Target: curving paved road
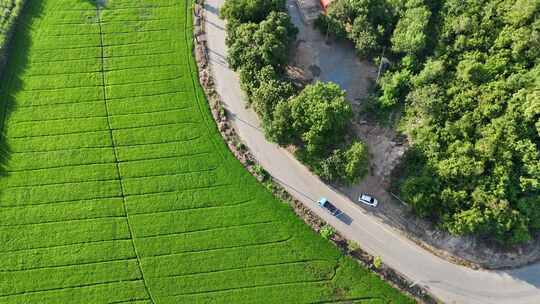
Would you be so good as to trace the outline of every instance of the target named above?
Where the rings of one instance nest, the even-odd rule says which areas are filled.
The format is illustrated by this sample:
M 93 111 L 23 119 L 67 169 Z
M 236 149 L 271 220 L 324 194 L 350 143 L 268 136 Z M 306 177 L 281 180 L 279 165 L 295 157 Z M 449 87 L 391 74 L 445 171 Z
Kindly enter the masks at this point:
M 227 67 L 224 22 L 218 18 L 218 9 L 224 0 L 206 0 L 205 12 L 207 19 L 206 27 L 210 59 L 216 84 L 216 89 L 221 96 L 227 110 L 232 116 L 233 124 L 240 136 L 263 167 L 274 177 L 282 182 L 294 196 L 327 221 L 346 237 L 357 241 L 363 249 L 376 256 L 381 256 L 383 261 L 418 284 L 424 285 L 437 297 L 446 303 L 494 303 L 531 304 L 540 303 L 540 263 L 512 271 L 476 271 L 447 262 L 425 250 L 371 216 L 344 196 L 322 182 L 285 150 L 272 143 L 267 142 L 259 128 L 259 122 L 253 111 L 245 108 L 244 98 L 237 75 Z M 313 201 L 322 196 L 326 197 L 347 214 L 347 218 L 336 219 L 317 206 Z

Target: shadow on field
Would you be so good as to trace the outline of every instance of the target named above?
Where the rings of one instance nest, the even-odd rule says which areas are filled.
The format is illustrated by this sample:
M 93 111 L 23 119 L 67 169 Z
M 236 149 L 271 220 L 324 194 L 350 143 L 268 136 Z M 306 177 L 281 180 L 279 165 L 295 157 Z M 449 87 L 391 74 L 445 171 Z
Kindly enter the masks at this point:
M 106 7 L 107 3 L 107 0 L 80 0 L 83 2 L 87 2 L 93 5 L 101 8 Z
M 21 13 L 17 22 L 16 28 L 8 49 L 8 59 L 0 81 L 0 176 L 7 176 L 7 164 L 10 158 L 11 150 L 6 138 L 6 123 L 11 113 L 16 110 L 15 95 L 23 89 L 23 83 L 21 76 L 25 70 L 28 64 L 28 55 L 31 45 L 30 32 L 31 26 L 34 20 L 42 15 L 43 7 L 42 1 L 29 1 Z

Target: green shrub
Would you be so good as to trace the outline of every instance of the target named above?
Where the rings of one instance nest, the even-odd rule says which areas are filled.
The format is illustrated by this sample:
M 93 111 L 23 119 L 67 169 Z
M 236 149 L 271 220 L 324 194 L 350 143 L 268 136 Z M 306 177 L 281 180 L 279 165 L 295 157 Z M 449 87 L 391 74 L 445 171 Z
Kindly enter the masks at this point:
M 285 0 L 226 0 L 220 10 L 220 16 L 230 22 L 249 23 L 258 23 L 265 19 L 271 12 L 284 11 L 285 5 Z
M 352 117 L 352 110 L 350 105 L 345 98 L 345 93 L 337 84 L 329 83 L 315 82 L 317 83 L 306 86 L 302 92 L 287 103 L 290 110 L 290 120 L 289 122 L 292 126 L 292 137 L 301 142 L 302 146 L 309 157 L 318 157 L 323 156 L 327 153 L 329 147 L 336 146 L 344 141 L 345 128 Z
M 376 269 L 380 269 L 382 265 L 382 258 L 380 256 L 376 256 L 373 261 L 373 265 Z
M 334 236 L 336 232 L 334 228 L 331 226 L 327 224 L 321 228 L 319 232 L 322 237 L 329 240 L 330 239 Z
M 367 174 L 369 169 L 369 153 L 367 147 L 364 143 L 356 141 L 344 153 L 345 163 L 344 174 L 345 180 L 349 183 L 354 183 Z
M 538 1 L 496 0 L 477 1 L 373 0 L 354 1 L 335 0 L 330 7 L 327 19 L 339 22 L 328 29 L 343 29 L 362 55 L 384 48 L 385 54 L 394 64 L 379 80 L 378 92 L 372 94 L 378 99 L 369 98 L 365 109 L 380 121 L 379 116 L 386 115 L 388 121 L 399 119 L 396 123 L 407 136 L 412 148 L 420 152 L 425 159 L 422 165 L 414 164 L 415 170 L 408 170 L 395 182 L 403 197 L 419 215 L 430 218 L 437 224 L 455 234 L 474 234 L 506 244 L 526 241 L 536 234 L 540 225 L 536 219 L 540 213 L 540 205 L 529 202 L 529 198 L 540 197 L 540 109 L 539 85 L 540 81 L 540 20 L 540 7 Z
M 315 164 L 317 174 L 322 178 L 329 181 L 337 181 L 346 184 L 353 184 L 368 173 L 369 165 L 369 154 L 366 146 L 361 142 L 357 141 L 350 145 L 347 149 L 335 149 L 330 155 L 319 162 L 319 164 Z
M 347 243 L 347 248 L 349 252 L 353 252 L 359 249 L 360 247 L 357 242 L 350 240 L 348 240 Z

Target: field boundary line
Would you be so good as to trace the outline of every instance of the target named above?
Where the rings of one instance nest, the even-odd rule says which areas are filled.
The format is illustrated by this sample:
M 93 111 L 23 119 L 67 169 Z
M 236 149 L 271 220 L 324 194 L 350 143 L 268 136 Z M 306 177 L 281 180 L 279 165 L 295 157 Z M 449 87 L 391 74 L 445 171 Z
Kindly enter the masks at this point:
M 107 93 L 105 75 L 105 59 L 103 58 L 104 54 L 104 36 L 101 23 L 101 11 L 99 2 L 96 6 L 96 12 L 97 22 L 99 26 L 99 32 L 101 56 L 101 74 L 103 98 L 107 117 L 107 122 L 109 129 L 109 133 L 115 161 L 115 165 L 122 198 L 122 204 L 125 216 L 125 220 L 128 227 L 131 242 L 135 255 L 137 266 L 140 272 L 142 281 L 146 292 L 150 299 L 151 303 L 155 304 L 156 302 L 150 290 L 146 281 L 139 254 L 136 247 L 134 237 L 134 231 L 129 219 L 128 209 L 126 203 L 125 193 L 118 161 L 118 155 L 115 141 L 112 128 L 111 127 L 111 120 L 109 116 L 109 111 L 107 99 Z
M 20 252 L 31 251 L 35 250 L 35 251 L 51 249 L 59 248 L 60 247 L 77 246 L 89 244 L 98 244 L 102 243 L 115 242 L 130 241 L 130 238 L 120 238 L 116 239 L 102 240 L 76 242 L 68 244 L 63 244 L 51 246 L 47 246 L 35 247 L 31 248 L 17 249 L 5 251 L 0 251 L 0 254 L 12 254 Z
M 176 193 L 180 191 L 190 191 L 212 189 L 217 189 L 233 185 L 231 184 L 219 184 L 217 185 L 206 186 L 194 187 L 187 187 L 183 189 L 154 192 L 150 192 L 135 194 L 128 194 L 124 196 L 125 198 L 141 196 L 162 195 Z M 118 195 L 112 196 L 95 197 L 83 199 L 62 200 L 56 201 L 50 201 L 43 203 L 33 203 L 18 205 L 8 205 L 0 206 L 0 210 L 6 208 L 15 208 L 19 207 L 21 208 L 31 206 L 36 206 L 53 204 L 60 203 L 72 203 L 85 201 L 92 200 L 109 199 L 114 198 L 124 198 Z
M 103 216 L 100 216 L 84 218 L 79 218 L 59 220 L 50 221 L 42 222 L 29 223 L 17 224 L 1 224 L 0 226 L 0 230 L 5 229 L 15 228 L 23 226 L 27 226 L 50 225 L 63 223 L 67 223 L 89 221 L 109 219 L 114 220 L 112 219 L 117 219 L 124 218 L 124 216 L 122 215 L 107 215 Z
M 17 109 L 29 108 L 44 107 L 62 106 L 69 105 L 78 105 L 84 103 L 94 103 L 101 102 L 103 101 L 98 99 L 95 99 L 91 100 L 87 100 L 75 102 L 63 102 L 53 103 L 33 104 L 32 103 L 25 105 L 17 105 Z M 28 102 L 22 101 L 23 103 L 27 103 Z M 20 100 L 17 102 L 21 102 Z
M 84 131 L 77 131 L 65 133 L 52 134 L 38 135 L 17 136 L 10 136 L 5 138 L 10 139 L 17 140 L 24 139 L 32 139 L 49 137 L 56 136 L 66 136 L 78 134 L 92 133 L 105 132 L 108 130 L 104 129 L 98 129 L 100 130 Z
M 132 67 L 115 69 L 105 69 L 105 72 L 111 72 L 122 71 L 138 69 L 155 68 L 162 67 L 181 66 L 185 66 L 188 64 L 182 63 L 175 63 L 173 64 L 168 64 L 152 65 L 136 67 Z M 144 54 L 146 55 L 142 55 L 132 56 L 133 57 L 139 57 L 137 56 L 144 57 L 151 56 L 154 54 Z M 169 54 L 174 54 L 174 52 L 172 52 Z M 169 53 L 166 53 L 168 54 L 164 54 L 164 55 L 168 55 Z M 113 57 L 108 57 L 111 58 Z M 183 76 L 178 76 L 181 77 Z
M 102 22 L 104 25 L 112 23 L 134 22 L 147 21 L 171 20 L 175 19 L 177 18 L 175 18 L 147 18 L 149 19 L 139 20 L 123 20 L 117 19 L 112 21 Z M 50 25 L 56 26 L 75 25 L 89 25 L 89 23 L 73 22 L 61 22 L 57 23 L 51 23 Z
M 137 213 L 137 212 L 133 213 L 132 211 L 133 216 L 146 215 L 158 214 L 169 213 L 182 212 L 186 212 L 203 209 L 218 209 L 222 208 L 235 207 L 252 203 L 254 202 L 254 199 L 250 199 L 248 200 L 244 200 L 229 204 L 225 205 L 222 204 L 222 205 L 195 207 L 180 209 L 172 209 L 160 211 L 148 212 L 141 212 Z
M 224 293 L 240 290 L 252 289 L 256 289 L 269 287 L 286 286 L 290 286 L 319 283 L 320 284 L 332 281 L 327 279 L 323 279 L 321 280 L 309 280 L 293 282 L 280 283 L 260 284 L 253 285 L 249 286 L 230 288 L 213 290 L 201 291 L 187 293 L 183 293 L 173 294 L 165 296 L 169 298 L 174 297 L 182 297 L 199 295 L 203 294 Z
M 169 50 L 167 51 L 158 52 L 152 53 L 148 53 L 132 54 L 128 55 L 110 56 L 104 56 L 105 59 L 112 58 L 123 58 L 136 57 L 143 56 L 160 55 L 164 55 L 173 54 L 176 52 Z
M 63 136 L 79 134 L 94 133 L 104 132 L 108 132 L 110 130 L 104 129 L 103 130 L 81 131 L 77 131 L 64 133 L 52 134 L 40 135 L 20 136 L 6 137 L 6 139 L 16 139 L 18 140 L 23 139 L 38 138 L 42 138 L 56 136 Z M 154 125 L 140 126 L 128 127 L 120 128 L 116 128 L 108 127 L 112 131 L 118 131 L 138 129 L 151 128 L 156 128 L 166 126 L 178 125 L 189 124 L 196 124 L 199 122 L 193 121 L 188 121 L 184 122 L 177 122 L 161 124 Z M 111 117 L 110 115 L 106 117 Z
M 196 250 L 189 250 L 177 252 L 163 254 L 159 254 L 143 257 L 146 259 L 159 258 L 161 257 L 185 255 L 200 253 L 206 252 L 210 252 L 226 250 L 253 247 L 262 247 L 279 244 L 287 243 L 295 238 L 291 236 L 289 236 L 286 238 L 273 241 L 265 241 L 257 243 L 253 243 L 242 245 L 229 246 L 206 249 Z
M 34 54 L 34 57 L 30 57 L 28 61 L 29 66 L 30 65 L 40 63 L 51 63 L 66 62 L 81 61 L 95 59 L 100 59 L 100 57 L 87 57 L 89 58 L 80 57 L 69 59 L 48 60 L 36 60 L 40 58 L 40 56 Z
M 46 269 L 65 268 L 73 267 L 74 268 L 77 266 L 86 266 L 91 265 L 111 263 L 122 262 L 135 261 L 136 257 L 134 256 L 132 257 L 124 258 L 108 260 L 100 261 L 86 262 L 74 264 L 59 265 L 49 266 L 41 266 L 32 268 L 20 269 L 15 269 L 1 270 L 0 268 L 0 273 L 9 273 L 20 272 L 40 270 Z
M 29 74 L 24 76 L 28 78 L 33 78 L 42 77 L 46 78 L 50 76 L 55 76 L 64 75 L 68 76 L 71 75 L 90 74 L 96 74 L 100 73 L 100 72 L 99 68 L 98 70 L 85 71 L 75 72 L 58 73 L 54 73 L 46 74 L 48 73 L 40 74 Z M 92 59 L 99 60 L 99 58 L 90 58 Z M 45 61 L 43 62 L 40 63 L 50 63 Z
M 136 6 L 123 7 L 111 8 L 106 9 L 109 11 L 129 10 L 134 9 L 140 9 L 151 8 L 155 9 L 166 8 L 174 7 L 175 5 L 176 4 L 168 5 L 163 5 L 159 4 L 157 5 Z M 90 9 L 82 9 L 84 8 L 79 9 L 75 8 L 76 9 L 67 9 L 57 10 L 60 12 L 72 12 L 89 11 L 93 11 Z
M 11 173 L 20 173 L 25 172 L 40 171 L 58 169 L 74 167 L 94 166 L 107 165 L 114 164 L 114 162 L 110 162 L 98 162 L 77 164 L 73 164 L 54 166 L 48 167 L 27 169 L 11 170 L 6 170 L 6 172 Z M 122 160 L 117 161 L 122 164 L 125 163 L 150 161 L 155 160 L 180 158 L 197 157 L 208 154 L 212 154 L 212 151 L 205 151 L 189 154 L 157 157 L 140 159 Z
M 138 304 L 136 303 L 143 302 L 143 300 L 146 304 L 146 301 L 151 300 L 148 298 L 133 298 L 129 300 L 128 300 L 117 301 L 109 302 L 109 304 L 118 304 L 129 303 L 133 303 Z
M 155 238 L 159 237 L 177 235 L 190 234 L 219 230 L 226 230 L 230 228 L 234 228 L 241 227 L 258 225 L 265 224 L 274 223 L 278 223 L 277 221 L 269 220 L 266 220 L 262 221 L 248 223 L 231 225 L 227 226 L 215 227 L 205 228 L 194 230 L 190 230 L 181 232 L 177 232 L 160 234 L 156 234 L 139 237 L 142 239 L 147 238 Z
M 51 38 L 55 37 L 59 37 L 84 36 L 91 36 L 96 34 L 100 34 L 97 32 L 91 32 L 87 33 L 78 33 L 66 34 L 62 34 L 46 35 L 42 37 L 46 38 L 51 37 Z M 135 31 L 138 33 L 155 32 L 166 31 L 170 31 L 170 29 L 166 28 L 160 28 L 162 29 L 157 29 L 143 30 Z M 105 32 L 104 34 L 110 35 L 121 34 L 127 34 L 134 33 L 131 31 L 126 31 L 122 32 Z
M 137 279 L 129 279 L 113 281 L 109 281 L 96 283 L 76 285 L 76 286 L 59 287 L 46 289 L 26 291 L 16 293 L 0 295 L 0 298 L 6 298 L 16 296 L 46 292 L 74 289 L 81 288 L 97 286 L 104 285 L 119 283 L 134 282 L 140 281 L 144 281 L 145 280 L 139 278 Z
M 156 278 L 166 278 L 189 277 L 193 277 L 217 273 L 224 273 L 237 271 L 242 270 L 248 270 L 262 268 L 270 268 L 278 266 L 285 266 L 297 264 L 305 264 L 313 262 L 333 262 L 332 260 L 316 259 L 309 260 L 307 259 L 301 259 L 296 261 L 283 262 L 263 264 L 258 265 L 234 267 L 217 270 L 198 272 L 182 274 L 173 275 L 153 276 Z
M 70 120 L 87 120 L 99 118 L 106 118 L 106 116 L 93 116 L 85 115 L 81 114 L 81 116 L 71 116 L 67 118 L 66 117 L 58 118 L 45 119 L 27 120 L 10 120 L 10 124 L 12 125 L 16 125 L 26 123 L 41 123 L 53 121 Z
M 110 196 L 98 197 L 83 199 L 64 200 L 58 201 L 50 201 L 42 203 L 34 203 L 36 204 L 30 203 L 31 204 L 14 205 L 0 206 L 0 210 L 4 209 L 23 208 L 33 207 L 56 204 L 67 204 L 81 202 L 99 200 L 115 199 L 122 198 L 121 196 L 117 195 L 113 196 Z
M 174 81 L 183 78 L 183 76 L 181 75 L 179 76 L 175 76 L 171 78 L 161 79 L 151 80 L 147 80 L 134 82 L 128 83 L 110 84 L 106 84 L 107 87 L 119 86 L 136 85 L 149 84 L 153 84 L 170 81 Z M 150 67 L 152 66 L 147 66 Z
M 56 88 L 39 89 L 25 90 L 21 90 L 20 92 L 26 93 L 27 92 L 40 92 L 57 91 L 61 91 L 65 90 L 67 91 L 73 89 L 87 89 L 98 88 L 101 86 L 99 85 L 94 85 L 90 86 L 81 86 L 67 87 L 69 86 Z
M 133 95 L 129 96 L 119 97 L 108 98 L 108 101 L 114 100 L 118 100 L 134 98 L 149 97 L 161 96 L 163 95 L 181 93 L 187 93 L 186 91 L 182 91 L 176 90 L 177 91 L 166 92 L 156 93 L 137 95 Z
M 152 110 L 145 112 L 134 113 L 116 114 L 112 114 L 109 116 L 114 117 L 127 116 L 138 115 L 142 115 L 151 114 L 168 112 L 179 111 L 185 111 L 190 110 L 193 106 L 191 105 L 189 105 L 185 107 L 172 108 L 157 110 Z
M 100 180 L 102 179 L 90 180 L 79 181 L 59 182 L 55 183 L 39 184 L 30 184 L 15 186 L 8 186 L 1 188 L 4 190 L 16 189 L 27 188 L 31 188 L 46 187 L 50 186 L 67 185 L 77 184 L 90 183 L 106 183 L 121 180 L 118 178 L 114 178 L 112 179 L 106 179 Z

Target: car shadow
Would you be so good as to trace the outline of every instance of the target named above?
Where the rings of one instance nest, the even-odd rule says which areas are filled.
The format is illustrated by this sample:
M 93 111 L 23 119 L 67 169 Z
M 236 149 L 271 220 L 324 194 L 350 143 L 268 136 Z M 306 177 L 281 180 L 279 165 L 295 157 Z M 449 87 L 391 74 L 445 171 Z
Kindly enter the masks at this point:
M 347 225 L 352 225 L 350 224 L 354 221 L 353 220 L 351 217 L 344 213 L 342 213 L 339 215 L 335 217 L 342 222 Z
M 204 7 L 206 11 L 207 11 L 218 16 L 219 16 L 219 9 L 209 4 L 205 3 Z

